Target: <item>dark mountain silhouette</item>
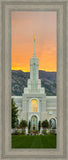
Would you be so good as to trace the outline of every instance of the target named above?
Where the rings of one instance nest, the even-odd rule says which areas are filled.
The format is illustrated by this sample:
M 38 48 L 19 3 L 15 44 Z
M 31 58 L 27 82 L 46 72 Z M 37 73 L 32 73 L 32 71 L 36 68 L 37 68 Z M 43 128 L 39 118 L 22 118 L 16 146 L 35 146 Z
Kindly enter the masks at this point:
M 24 90 L 24 87 L 27 87 L 27 81 L 30 77 L 30 72 L 24 72 L 20 70 L 13 70 L 11 71 L 12 75 L 11 73 L 12 77 L 12 83 L 11 81 L 12 84 L 11 85 L 12 95 L 21 96 Z M 52 95 L 56 95 L 56 72 L 48 72 L 40 70 L 39 73 L 39 77 L 41 80 L 41 86 L 45 88 L 46 95 L 50 95 L 48 96 Z

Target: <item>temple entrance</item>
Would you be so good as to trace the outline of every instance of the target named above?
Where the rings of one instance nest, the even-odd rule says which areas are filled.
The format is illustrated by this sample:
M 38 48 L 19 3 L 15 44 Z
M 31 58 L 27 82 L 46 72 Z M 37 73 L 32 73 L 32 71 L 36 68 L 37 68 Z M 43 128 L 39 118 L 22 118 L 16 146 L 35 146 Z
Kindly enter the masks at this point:
M 35 115 L 31 117 L 31 130 L 37 130 L 38 128 L 38 120 L 37 115 L 36 117 Z

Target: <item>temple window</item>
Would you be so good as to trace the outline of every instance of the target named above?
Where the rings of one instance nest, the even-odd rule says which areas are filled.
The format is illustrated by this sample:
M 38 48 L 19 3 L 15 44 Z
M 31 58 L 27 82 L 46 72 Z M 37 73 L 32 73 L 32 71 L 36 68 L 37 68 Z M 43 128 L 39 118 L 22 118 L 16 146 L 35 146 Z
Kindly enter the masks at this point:
M 31 102 L 31 112 L 37 112 L 37 100 L 33 99 Z

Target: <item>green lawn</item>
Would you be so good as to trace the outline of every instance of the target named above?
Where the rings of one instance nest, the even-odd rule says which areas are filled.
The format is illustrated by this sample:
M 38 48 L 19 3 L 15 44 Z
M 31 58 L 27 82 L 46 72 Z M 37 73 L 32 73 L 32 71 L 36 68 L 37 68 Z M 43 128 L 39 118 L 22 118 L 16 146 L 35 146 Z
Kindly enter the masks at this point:
M 45 136 L 41 135 L 31 135 L 33 136 L 29 135 L 12 135 L 12 141 L 11 139 L 12 145 L 11 147 L 14 148 L 56 148 L 56 135 L 43 135 Z

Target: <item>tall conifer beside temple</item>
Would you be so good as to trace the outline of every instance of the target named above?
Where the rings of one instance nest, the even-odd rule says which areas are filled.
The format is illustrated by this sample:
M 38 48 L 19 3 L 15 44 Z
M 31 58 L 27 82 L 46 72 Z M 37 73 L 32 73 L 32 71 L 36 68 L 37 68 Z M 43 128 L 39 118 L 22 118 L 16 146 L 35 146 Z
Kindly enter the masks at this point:
M 18 108 L 15 103 L 13 97 L 11 100 L 11 109 L 12 119 L 11 124 L 12 122 L 12 128 L 13 128 L 17 127 L 18 121 Z

